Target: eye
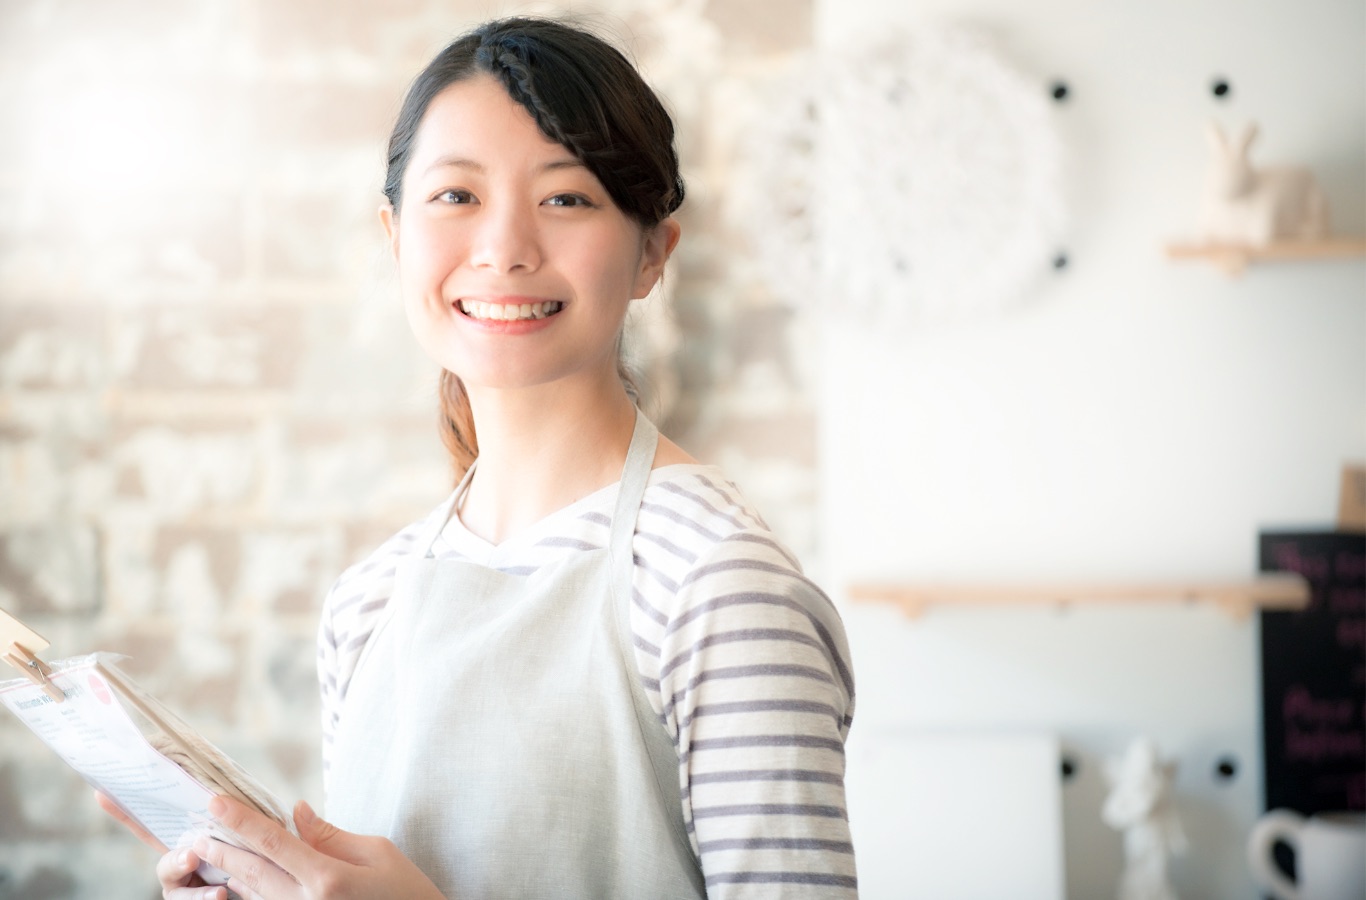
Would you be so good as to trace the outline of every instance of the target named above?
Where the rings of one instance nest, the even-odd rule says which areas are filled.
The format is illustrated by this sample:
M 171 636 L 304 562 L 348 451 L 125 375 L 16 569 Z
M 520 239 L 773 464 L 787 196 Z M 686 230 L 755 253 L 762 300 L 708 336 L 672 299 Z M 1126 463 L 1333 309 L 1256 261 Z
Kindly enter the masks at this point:
M 476 202 L 474 196 L 468 191 L 460 189 L 446 189 L 433 196 L 432 200 L 438 202 L 450 205 L 457 205 L 468 204 Z
M 552 196 L 545 201 L 546 205 L 565 207 L 593 207 L 594 205 L 591 200 L 581 194 L 569 193 L 560 193 Z

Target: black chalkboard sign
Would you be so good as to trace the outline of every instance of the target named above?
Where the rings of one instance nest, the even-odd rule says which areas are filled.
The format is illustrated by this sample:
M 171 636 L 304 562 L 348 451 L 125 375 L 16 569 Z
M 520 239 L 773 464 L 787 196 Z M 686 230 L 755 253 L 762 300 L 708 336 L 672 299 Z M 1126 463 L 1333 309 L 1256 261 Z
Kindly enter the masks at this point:
M 1265 809 L 1288 808 L 1306 815 L 1333 810 L 1366 810 L 1366 535 L 1336 532 L 1265 532 L 1260 535 L 1259 566 L 1263 572 L 1288 571 L 1304 575 L 1311 587 L 1311 601 L 1305 611 L 1265 611 L 1260 614 L 1265 790 Z

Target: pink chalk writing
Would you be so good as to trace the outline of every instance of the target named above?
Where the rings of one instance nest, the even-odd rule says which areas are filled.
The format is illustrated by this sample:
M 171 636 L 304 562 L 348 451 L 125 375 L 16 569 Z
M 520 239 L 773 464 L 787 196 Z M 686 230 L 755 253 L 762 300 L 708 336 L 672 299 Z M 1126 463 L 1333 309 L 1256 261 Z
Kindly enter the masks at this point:
M 1326 557 L 1317 555 L 1310 556 L 1302 554 L 1300 548 L 1293 544 L 1280 544 L 1273 547 L 1273 557 L 1278 568 L 1288 571 L 1296 572 L 1311 580 L 1322 580 L 1327 578 L 1329 573 L 1329 562 Z
M 1326 760 L 1359 758 L 1366 750 L 1366 735 L 1361 730 L 1339 731 L 1324 728 L 1312 730 L 1302 730 L 1292 725 L 1287 728 L 1285 739 L 1286 761 L 1321 762 Z
M 1282 714 L 1287 723 L 1299 723 L 1309 725 L 1345 725 L 1353 720 L 1352 700 L 1343 698 L 1316 698 L 1304 685 L 1294 685 L 1287 690 L 1282 701 Z

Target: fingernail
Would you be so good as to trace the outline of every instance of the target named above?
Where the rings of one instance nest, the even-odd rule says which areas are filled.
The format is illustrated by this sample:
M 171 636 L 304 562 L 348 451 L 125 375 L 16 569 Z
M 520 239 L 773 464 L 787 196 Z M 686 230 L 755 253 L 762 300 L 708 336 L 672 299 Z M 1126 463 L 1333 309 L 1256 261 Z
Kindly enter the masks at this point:
M 221 797 L 215 796 L 208 802 L 208 812 L 215 818 L 220 818 L 227 812 L 227 804 Z
M 302 800 L 296 805 L 295 814 L 296 821 L 307 824 L 311 823 L 317 818 L 315 812 L 307 802 Z
M 183 868 L 188 866 L 189 862 L 189 850 L 181 850 L 178 854 L 175 861 L 177 866 Z

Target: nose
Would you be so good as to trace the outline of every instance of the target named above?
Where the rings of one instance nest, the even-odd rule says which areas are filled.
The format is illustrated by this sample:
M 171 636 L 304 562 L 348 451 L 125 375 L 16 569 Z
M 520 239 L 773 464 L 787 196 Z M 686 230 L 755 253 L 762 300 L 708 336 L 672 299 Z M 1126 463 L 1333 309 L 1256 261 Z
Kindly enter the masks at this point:
M 499 274 L 517 271 L 533 271 L 540 266 L 541 258 L 540 241 L 534 214 L 514 204 L 486 205 L 479 219 L 471 250 L 470 261 L 475 268 L 491 270 Z

